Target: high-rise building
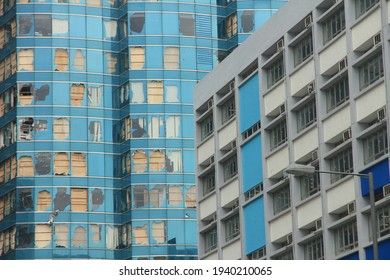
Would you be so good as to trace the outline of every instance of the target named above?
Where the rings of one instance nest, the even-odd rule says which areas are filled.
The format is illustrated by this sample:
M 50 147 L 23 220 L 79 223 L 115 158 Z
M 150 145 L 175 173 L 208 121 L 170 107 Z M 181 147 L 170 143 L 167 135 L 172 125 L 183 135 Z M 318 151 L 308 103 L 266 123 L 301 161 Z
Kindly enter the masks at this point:
M 195 168 L 192 93 L 193 86 L 249 34 L 286 1 L 241 1 L 217 2 L 208 0 L 180 1 L 51 0 L 0 0 L 0 259 L 60 258 L 147 259 L 197 259 Z
M 390 259 L 390 219 L 389 118 L 390 92 L 389 49 L 390 2 L 382 0 L 291 0 L 197 85 L 194 94 L 194 105 L 196 132 L 199 244 L 199 258 L 207 259 L 374 259 L 374 243 L 378 243 L 379 259 Z M 360 176 L 372 172 L 374 193 L 370 196 L 368 179 Z M 376 202 L 372 208 L 370 198 Z M 290 174 L 295 168 L 295 175 Z

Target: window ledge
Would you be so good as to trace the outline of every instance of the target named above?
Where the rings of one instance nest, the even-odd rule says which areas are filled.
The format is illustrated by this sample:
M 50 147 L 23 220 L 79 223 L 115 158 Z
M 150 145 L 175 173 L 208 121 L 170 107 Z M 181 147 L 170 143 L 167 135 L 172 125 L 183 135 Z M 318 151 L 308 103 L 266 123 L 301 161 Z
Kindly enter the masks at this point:
M 321 196 L 321 189 L 316 193 L 307 197 L 296 204 L 295 207 L 299 207 L 318 197 Z
M 216 248 L 211 250 L 206 253 L 205 251 L 204 255 L 200 258 L 202 259 L 209 256 L 210 255 L 211 255 L 216 252 L 218 251 L 218 245 Z
M 266 95 L 276 88 L 280 85 L 285 82 L 285 76 L 282 78 L 274 84 L 268 88 L 266 90 L 263 95 L 264 96 Z
M 198 202 L 199 203 L 200 203 L 210 197 L 216 193 L 216 189 L 214 187 L 214 190 L 209 192 L 201 197 Z
M 273 214 L 273 209 L 272 211 L 272 215 L 268 221 L 269 223 L 274 221 L 281 217 L 282 216 L 288 213 L 292 214 L 291 211 L 291 206 L 287 208 L 288 209 L 283 210 L 280 212 L 276 214 Z
M 337 220 L 337 221 L 330 223 L 328 227 L 329 230 L 333 230 L 352 221 L 352 220 L 356 220 L 356 212 L 349 214 L 346 216 L 342 218 Z M 332 215 L 332 213 L 329 214 Z
M 198 145 L 197 144 L 197 148 L 199 148 L 201 146 L 210 139 L 214 136 L 214 132 L 213 132 L 201 140 L 200 141 Z
M 238 236 L 237 236 L 233 238 L 228 241 L 225 241 L 224 245 L 222 246 L 222 250 L 223 249 L 241 238 L 241 233 L 239 233 Z
M 242 142 L 240 146 L 244 146 L 247 142 L 251 142 L 249 141 L 254 138 L 259 134 L 261 134 L 261 128 L 259 129 L 254 133 L 248 137 L 246 139 L 242 140 Z M 241 138 L 243 138 L 243 132 L 241 135 Z
M 333 38 L 330 41 L 326 42 L 318 52 L 318 54 L 320 54 L 327 49 L 333 44 L 340 38 L 346 34 L 346 29 L 343 30 Z
M 297 132 L 297 133 L 293 139 L 292 140 L 292 141 L 296 140 L 307 133 L 309 131 L 315 127 L 319 127 L 318 126 L 317 120 L 315 121 L 308 126 L 301 130 L 302 131 Z
M 231 123 L 236 120 L 236 114 L 234 115 L 227 120 L 222 124 L 221 125 L 218 129 L 217 131 L 218 133 L 226 127 Z
M 332 116 L 345 107 L 349 106 L 350 102 L 350 99 L 349 99 L 344 102 L 340 104 L 327 113 L 322 119 L 321 121 L 325 121 Z
M 376 87 L 380 85 L 385 82 L 384 76 L 382 77 L 381 77 L 377 80 L 360 91 L 360 92 L 355 98 L 355 100 L 362 96 Z
M 354 177 L 356 176 L 353 175 L 345 175 L 347 176 L 343 177 L 337 181 L 333 183 L 332 183 L 326 187 L 326 191 L 328 191 L 334 188 L 348 180 L 349 180 Z M 328 175 L 329 177 L 329 174 L 325 174 Z
M 307 64 L 311 62 L 314 58 L 314 55 L 312 54 L 304 60 L 300 62 L 300 63 L 293 67 L 295 68 L 290 72 L 289 76 L 292 76 L 293 75 L 301 69 Z
M 219 186 L 219 189 L 222 189 L 223 188 L 235 180 L 238 179 L 238 173 L 234 175 L 234 176 L 223 182 L 223 184 Z
M 335 258 L 338 259 L 342 258 L 359 251 L 359 242 L 357 246 L 352 249 L 350 249 L 350 250 L 337 253 L 335 251 Z
M 283 149 L 287 146 L 288 146 L 288 137 L 285 142 L 276 147 L 275 147 L 271 150 L 269 152 L 266 156 L 266 160 L 267 159 L 274 154 L 275 154 L 279 151 Z
M 301 245 L 305 244 L 311 241 L 320 237 L 323 233 L 323 229 L 319 229 L 306 235 L 299 239 L 297 243 Z

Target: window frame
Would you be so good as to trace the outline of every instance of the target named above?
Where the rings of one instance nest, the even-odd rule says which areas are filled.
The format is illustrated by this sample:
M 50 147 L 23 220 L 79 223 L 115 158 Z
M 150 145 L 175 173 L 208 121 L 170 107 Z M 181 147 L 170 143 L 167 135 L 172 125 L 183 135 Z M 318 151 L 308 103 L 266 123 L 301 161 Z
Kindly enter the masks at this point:
M 386 126 L 380 130 L 376 131 L 365 138 L 363 140 L 363 146 L 364 164 L 366 165 L 374 161 L 389 152 L 388 145 L 387 130 Z
M 345 12 L 344 8 L 341 8 L 336 11 L 330 16 L 328 17 L 322 25 L 323 31 L 323 45 L 325 45 L 343 31 L 345 30 L 346 26 L 345 16 Z
M 352 147 L 350 147 L 333 156 L 329 161 L 330 169 L 330 171 L 338 172 L 353 173 L 354 168 L 353 167 L 353 162 Z M 331 183 L 334 183 L 346 176 L 348 175 L 346 174 L 330 174 L 331 176 Z
M 222 124 L 224 124 L 234 117 L 236 114 L 235 97 L 233 96 L 227 100 L 221 107 L 221 118 Z
M 358 239 L 357 224 L 356 220 L 352 220 L 354 221 L 349 222 L 334 230 L 335 240 L 335 247 L 336 255 L 338 255 L 344 252 L 349 251 L 357 247 L 358 245 Z
M 366 13 L 378 3 L 381 1 L 379 0 L 356 0 L 355 3 L 355 11 L 356 19 L 357 19 Z
M 213 134 L 214 132 L 214 125 L 213 114 L 210 114 L 210 115 L 203 119 L 200 124 L 201 132 L 201 139 L 202 141 L 208 137 L 208 136 Z
M 297 131 L 298 133 L 317 121 L 316 106 L 316 100 L 314 99 L 309 102 L 297 110 L 296 113 Z
M 276 149 L 276 148 L 280 146 L 284 143 L 288 141 L 287 126 L 286 120 L 285 118 L 281 121 L 270 130 L 270 150 L 272 151 Z
M 224 182 L 226 182 L 237 175 L 238 173 L 237 155 L 234 155 L 224 162 L 223 165 Z
M 359 83 L 360 89 L 361 91 L 368 87 L 384 76 L 384 71 L 383 56 L 381 52 L 371 57 L 359 67 Z
M 284 57 L 283 55 L 274 62 L 267 68 L 267 82 L 268 88 L 270 88 L 285 77 L 284 61 Z
M 273 208 L 273 214 L 276 215 L 287 209 L 291 207 L 291 201 L 290 186 L 287 184 L 276 191 L 272 194 Z
M 322 236 L 320 237 L 315 239 L 308 242 L 309 243 L 304 244 L 304 259 L 307 260 L 324 260 L 324 249 L 323 238 Z
M 345 102 L 349 100 L 349 83 L 348 76 L 345 76 L 334 84 L 328 89 L 327 89 L 326 93 L 327 111 L 328 113 L 339 106 Z
M 309 58 L 313 53 L 313 47 L 312 32 L 305 37 L 301 40 L 299 42 L 294 48 L 293 53 L 294 51 L 294 66 L 296 67 Z
M 225 242 L 228 242 L 233 239 L 240 235 L 240 223 L 239 214 L 237 211 L 237 213 L 230 217 L 224 221 L 225 231 Z
M 217 228 L 215 227 L 204 233 L 204 237 L 205 253 L 207 253 L 217 248 L 218 244 Z

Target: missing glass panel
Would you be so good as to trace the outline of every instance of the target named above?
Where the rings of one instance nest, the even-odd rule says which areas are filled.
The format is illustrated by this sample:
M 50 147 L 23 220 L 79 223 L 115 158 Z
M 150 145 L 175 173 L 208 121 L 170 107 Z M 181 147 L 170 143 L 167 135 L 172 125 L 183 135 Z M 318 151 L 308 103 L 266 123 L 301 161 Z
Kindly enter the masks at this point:
M 148 136 L 146 131 L 144 128 L 147 126 L 145 118 L 134 118 L 136 119 L 131 119 L 131 134 L 132 138 L 139 138 L 146 137 Z
M 35 91 L 35 100 L 38 101 L 44 101 L 47 95 L 49 95 L 50 89 L 48 84 L 41 86 L 40 88 Z
M 86 176 L 87 174 L 87 166 L 86 155 L 82 153 L 72 153 L 72 159 L 71 157 L 72 165 L 72 176 Z
M 38 193 L 37 204 L 37 211 L 47 211 L 51 205 L 52 204 L 52 200 L 51 195 L 49 191 L 43 190 Z
M 87 189 L 76 188 L 72 188 L 71 191 L 71 211 L 78 212 L 87 212 L 88 208 L 88 196 Z
M 52 29 L 53 34 L 58 35 L 64 35 L 68 33 L 69 31 L 69 23 L 68 19 L 52 19 Z
M 56 66 L 55 72 L 56 71 L 67 71 L 68 69 L 69 61 L 69 57 L 68 50 L 66 49 L 61 48 L 57 48 L 55 51 L 54 63 Z
M 19 18 L 18 22 L 19 35 L 21 35 L 21 36 L 30 34 L 33 23 L 32 25 L 32 16 L 30 15 L 20 15 Z
M 189 36 L 194 36 L 195 24 L 195 22 L 193 18 L 193 15 L 189 14 L 180 13 L 179 16 L 179 25 L 180 25 L 179 29 L 181 34 Z
M 149 240 L 147 230 L 147 225 L 145 225 L 141 227 L 134 227 L 134 233 L 135 243 L 139 245 L 147 245 L 149 244 Z
M 182 155 L 181 151 L 169 151 L 167 154 L 168 159 L 166 165 L 167 171 L 170 172 L 181 172 L 182 170 Z
M 134 13 L 130 18 L 130 30 L 133 32 L 139 33 L 143 30 L 145 22 L 145 13 L 137 12 L 139 13 Z
M 178 91 L 178 87 L 176 86 L 166 86 L 166 102 L 177 103 L 175 102 L 180 102 L 179 97 Z
M 158 117 L 152 116 L 148 124 L 149 137 L 152 138 L 156 138 L 163 137 L 163 133 L 164 127 L 163 117 Z
M 100 142 L 101 140 L 102 133 L 101 122 L 97 121 L 91 121 L 89 125 L 90 136 L 90 140 L 93 142 Z
M 85 86 L 84 84 L 72 84 L 71 87 L 71 104 L 74 106 L 82 106 L 83 98 L 84 98 Z
M 150 154 L 150 158 L 149 169 L 151 171 L 163 171 L 164 169 L 166 160 L 165 159 L 165 153 L 161 151 L 157 150 L 156 151 L 152 151 Z
M 165 48 L 164 57 L 164 68 L 167 69 L 178 69 L 179 67 L 179 48 L 177 47 L 167 47 Z
M 169 138 L 178 138 L 180 135 L 180 116 L 171 116 L 167 118 L 166 123 L 166 137 Z
M 254 20 L 254 11 L 252 10 L 244 10 L 241 16 L 241 32 L 248 33 L 253 31 L 255 25 Z
M 118 59 L 116 54 L 114 53 L 110 53 L 106 52 L 105 54 L 106 60 L 107 58 L 106 72 L 109 73 L 116 73 L 117 71 L 117 65 Z
M 18 71 L 33 71 L 34 69 L 34 54 L 33 49 L 20 49 L 18 55 Z
M 133 197 L 134 207 L 137 208 L 143 207 L 147 205 L 148 203 L 148 191 L 146 187 L 147 186 L 140 185 L 136 185 L 134 188 L 133 193 Z
M 35 36 L 51 36 L 52 34 L 52 28 L 51 15 L 47 14 L 36 14 L 35 17 L 34 22 L 35 20 Z
M 147 86 L 148 102 L 149 103 L 153 103 L 158 104 L 163 102 L 163 82 L 161 81 L 150 81 L 152 82 L 148 82 Z
M 186 194 L 185 207 L 195 208 L 196 206 L 196 186 L 193 186 L 188 189 L 187 190 Z
M 71 202 L 70 195 L 66 193 L 66 188 L 62 187 L 58 187 L 56 195 L 53 201 L 54 203 L 54 209 L 57 210 L 63 211 Z
M 58 248 L 66 248 L 70 245 L 68 245 L 69 241 L 69 225 L 67 224 L 57 224 L 57 222 L 54 226 L 55 242 L 55 247 Z
M 132 82 L 131 85 L 131 93 L 132 91 L 131 103 L 144 103 L 145 101 L 144 91 L 142 82 Z
M 165 185 L 157 185 L 149 191 L 150 202 L 150 206 L 153 207 L 161 207 L 165 204 L 166 194 L 166 189 Z
M 47 246 L 51 243 L 52 239 L 52 229 L 51 225 L 42 224 L 38 224 L 36 225 L 35 226 L 35 246 L 39 248 L 43 248 Z
M 118 22 L 115 20 L 103 20 L 106 38 L 115 38 L 117 36 Z
M 102 87 L 94 86 L 96 87 L 91 86 L 89 87 L 88 88 L 88 96 L 89 106 L 94 107 L 98 107 L 102 106 L 102 96 L 103 94 Z
M 169 186 L 168 189 L 168 201 L 170 205 L 174 206 L 178 206 L 182 204 L 183 200 L 183 194 L 182 187 L 180 186 Z
M 133 168 L 134 172 L 139 173 L 143 173 L 145 172 L 147 168 L 147 164 L 148 160 L 146 154 L 142 151 L 135 151 L 132 156 L 133 164 Z
M 131 47 L 130 50 L 130 68 L 134 70 L 137 69 L 142 69 L 145 63 L 145 49 L 142 47 Z
M 54 157 L 54 174 L 57 175 L 69 175 L 69 158 L 67 153 L 61 152 L 60 153 L 56 153 Z
M 30 177 L 34 176 L 34 167 L 33 162 L 31 156 L 21 156 L 18 161 L 18 176 L 23 177 Z
M 28 141 L 32 139 L 33 137 L 34 122 L 33 118 L 24 118 L 26 119 L 21 119 L 19 122 L 20 126 L 19 127 L 19 139 L 24 141 Z
M 70 129 L 70 124 L 68 119 L 66 118 L 55 118 L 54 121 L 53 126 L 54 138 L 57 140 L 63 140 L 68 138 Z
M 30 189 L 21 189 L 19 193 L 19 211 L 32 211 L 34 208 L 32 192 L 32 189 L 28 188 Z
M 97 243 L 101 242 L 102 239 L 101 236 L 102 225 L 95 224 L 91 224 L 90 226 L 92 234 L 92 242 Z
M 102 5 L 102 1 L 100 0 L 86 0 L 87 6 L 92 6 L 101 7 Z
M 40 152 L 36 154 L 35 159 L 35 169 L 37 174 L 40 175 L 46 175 L 50 174 L 51 168 L 51 160 L 52 158 L 51 153 L 47 152 Z
M 166 240 L 166 234 L 165 223 L 163 222 L 153 222 L 152 225 L 152 236 L 154 240 L 158 243 L 164 243 Z
M 95 188 L 91 193 L 92 211 L 94 211 L 98 209 L 100 205 L 102 205 L 104 201 L 104 197 L 103 193 L 101 189 Z
M 74 245 L 76 247 L 85 247 L 87 244 L 87 233 L 86 229 L 82 226 L 79 226 L 74 229 L 72 240 L 72 245 Z
M 19 101 L 22 106 L 29 105 L 32 103 L 34 96 L 34 88 L 32 84 L 30 83 L 28 84 L 20 84 L 19 87 Z
M 85 66 L 86 60 L 85 56 L 82 51 L 78 49 L 79 50 L 76 50 L 73 60 L 73 64 L 74 68 L 81 71 L 85 71 Z
M 33 247 L 34 237 L 34 232 L 32 226 L 33 225 L 18 225 L 17 230 L 17 248 L 31 248 Z M 1 247 L 1 243 L 0 245 Z

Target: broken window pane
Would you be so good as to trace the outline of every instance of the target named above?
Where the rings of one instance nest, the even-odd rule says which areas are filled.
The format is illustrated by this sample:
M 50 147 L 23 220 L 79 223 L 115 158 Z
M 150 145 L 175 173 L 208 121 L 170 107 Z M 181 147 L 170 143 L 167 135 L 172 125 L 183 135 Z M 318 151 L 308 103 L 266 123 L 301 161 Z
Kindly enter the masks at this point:
M 180 135 L 180 116 L 171 116 L 167 118 L 166 123 L 166 137 L 169 138 L 178 138 Z
M 152 81 L 147 84 L 148 103 L 162 103 L 163 101 L 163 82 L 161 81 Z
M 30 83 L 28 84 L 19 84 L 19 102 L 22 106 L 29 105 L 32 103 L 34 94 L 34 88 L 32 84 Z
M 169 151 L 167 155 L 169 162 L 165 165 L 167 165 L 167 171 L 170 172 L 182 172 L 182 155 L 181 151 Z
M 33 49 L 20 49 L 18 55 L 18 71 L 34 71 L 34 54 Z
M 31 118 L 24 118 L 26 119 L 22 119 L 18 122 L 20 123 L 19 138 L 20 140 L 27 141 L 31 140 L 33 138 L 33 134 L 34 120 Z
M 226 28 L 227 38 L 229 38 L 237 34 L 238 30 L 237 23 L 237 13 L 234 13 L 227 17 L 226 22 Z
M 23 36 L 24 35 L 30 35 L 30 34 L 32 27 L 32 16 L 30 15 L 21 15 L 19 16 L 18 25 L 19 35 Z
M 144 152 L 140 151 L 137 151 L 132 154 L 133 167 L 133 171 L 137 173 L 143 173 L 145 172 L 147 168 L 147 164 L 148 160 L 146 155 Z
M 43 248 L 47 246 L 51 243 L 52 239 L 52 229 L 51 225 L 42 224 L 38 224 L 36 225 L 35 226 L 35 246 L 39 248 Z
M 168 189 L 168 198 L 169 204 L 173 206 L 180 206 L 183 200 L 183 196 L 182 187 L 180 186 L 169 186 Z
M 137 12 L 139 13 L 134 13 L 134 14 L 130 16 L 130 31 L 132 32 L 141 33 L 144 27 L 145 21 L 145 13 L 141 12 Z
M 147 127 L 146 118 L 141 118 L 141 117 L 139 118 L 131 119 L 131 134 L 132 138 L 139 138 L 146 137 L 148 136 L 146 131 L 147 130 L 143 129 Z
M 152 116 L 150 120 L 148 129 L 150 138 L 156 138 L 163 137 L 163 133 L 164 127 L 163 117 L 156 117 Z
M 85 56 L 82 51 L 78 49 L 75 53 L 73 59 L 73 64 L 74 68 L 81 71 L 85 71 L 85 64 L 86 60 Z
M 52 19 L 52 26 L 53 30 L 52 30 L 54 35 L 64 35 L 68 33 L 69 31 L 69 23 L 68 19 Z
M 21 189 L 19 193 L 19 211 L 30 211 L 34 210 L 33 199 L 32 193 L 32 189 L 28 188 L 30 189 Z
M 75 188 L 71 188 L 71 211 L 78 212 L 87 212 L 88 208 L 88 196 L 87 189 Z
M 52 158 L 51 153 L 47 152 L 40 152 L 36 154 L 35 159 L 35 170 L 38 175 L 46 175 L 50 174 L 51 168 L 51 160 Z
M 103 191 L 101 189 L 97 188 L 95 188 L 91 193 L 92 211 L 96 211 L 104 202 L 104 198 Z
M 17 69 L 16 53 L 17 52 L 13 52 L 11 55 L 11 64 L 12 66 L 11 71 L 11 75 L 15 74 Z
M 102 129 L 101 126 L 101 122 L 97 121 L 91 121 L 89 125 L 90 137 L 90 141 L 96 142 L 100 142 L 101 140 Z
M 166 190 L 165 185 L 158 185 L 149 191 L 150 205 L 151 206 L 157 207 L 161 207 L 164 206 L 166 197 Z
M 120 19 L 118 23 L 118 28 L 119 38 L 118 38 L 119 40 L 123 39 L 127 37 L 127 13 L 126 16 L 125 16 L 121 18 Z
M 54 237 L 55 247 L 58 248 L 66 248 L 70 245 L 68 245 L 69 239 L 69 228 L 68 224 L 57 224 L 57 222 L 54 226 Z
M 88 96 L 89 106 L 94 107 L 98 107 L 102 106 L 102 96 L 103 94 L 102 87 L 96 86 L 89 86 L 88 89 Z
M 135 69 L 142 69 L 145 63 L 145 48 L 141 47 L 131 47 L 130 50 L 130 68 L 134 70 Z
M 5 62 L 3 59 L 0 63 L 0 81 L 1 83 L 4 79 L 5 63 Z
M 51 15 L 47 14 L 40 14 L 42 15 L 36 14 L 35 17 L 35 36 L 51 36 L 52 34 L 52 28 Z
M 171 102 L 173 103 L 180 102 L 178 92 L 178 87 L 176 86 L 166 86 L 166 102 Z
M 87 6 L 92 6 L 101 7 L 102 5 L 101 0 L 86 0 Z
M 90 226 L 92 234 L 92 242 L 97 243 L 101 242 L 102 238 L 101 237 L 101 233 L 102 225 L 95 224 L 91 224 Z
M 12 37 L 12 25 L 10 23 L 6 23 L 4 27 L 5 43 L 7 43 L 11 41 Z
M 47 211 L 51 205 L 52 203 L 52 199 L 49 191 L 43 190 L 38 193 L 37 204 L 37 211 Z
M 118 227 L 108 226 L 107 224 L 106 231 L 106 243 L 107 249 L 115 249 L 118 247 L 119 243 L 119 236 Z
M 50 90 L 49 86 L 47 84 L 40 87 L 40 88 L 35 91 L 35 97 L 36 101 L 44 101 L 47 95 L 49 94 Z
M 56 153 L 54 157 L 54 174 L 57 175 L 69 175 L 69 158 L 67 153 L 61 152 L 60 153 Z
M 57 192 L 55 197 L 53 201 L 54 203 L 54 209 L 57 210 L 63 211 L 70 203 L 71 202 L 70 195 L 66 193 L 66 189 L 67 188 L 61 187 L 57 189 Z
M 85 154 L 79 153 L 72 153 L 72 159 L 71 157 L 72 163 L 72 176 L 86 176 L 87 174 L 87 165 L 86 158 Z
M 179 16 L 179 30 L 181 34 L 189 36 L 194 36 L 195 24 L 195 22 L 193 18 L 193 15 L 189 14 L 180 13 Z
M 71 104 L 74 106 L 82 106 L 82 104 L 84 96 L 85 88 L 84 84 L 72 84 L 71 87 Z
M 255 25 L 254 20 L 254 11 L 252 10 L 244 10 L 241 16 L 241 28 L 242 32 L 247 33 L 249 33 L 253 31 Z
M 192 208 L 196 207 L 196 188 L 197 187 L 193 186 L 188 189 L 187 190 L 186 194 L 185 207 L 188 207 Z
M 61 48 L 57 48 L 55 51 L 54 63 L 56 66 L 55 72 L 56 71 L 67 71 L 68 69 L 69 61 L 69 57 L 68 50 L 66 49 Z
M 144 103 L 145 101 L 144 91 L 142 82 L 132 82 L 131 85 L 131 91 L 132 95 L 131 99 L 131 103 Z
M 33 162 L 31 156 L 21 156 L 18 161 L 18 175 L 21 177 L 29 177 L 34 176 L 34 167 Z
M 113 53 L 106 52 L 105 54 L 106 60 L 107 58 L 106 72 L 109 73 L 116 73 L 117 71 L 117 63 L 118 61 L 117 54 Z
M 122 106 L 127 103 L 127 102 L 129 99 L 129 85 L 130 84 L 126 83 L 121 86 L 120 85 L 119 94 L 119 101 L 121 106 Z
M 141 227 L 134 227 L 134 235 L 135 243 L 139 245 L 148 245 L 149 243 L 147 229 L 147 225 L 145 225 Z
M 66 118 L 56 118 L 54 119 L 53 128 L 54 138 L 58 140 L 63 140 L 68 138 L 70 129 L 70 124 L 68 119 Z
M 5 34 L 4 31 L 4 27 L 1 27 L 0 30 L 0 48 L 1 50 L 4 46 L 5 42 L 5 36 L 4 38 Z
M 0 197 L 0 221 L 4 219 L 4 203 L 5 205 L 4 199 L 3 197 Z
M 179 67 L 179 48 L 177 47 L 167 47 L 165 48 L 164 57 L 164 68 L 167 69 L 178 69 Z
M 34 237 L 34 233 L 33 226 L 31 225 L 18 225 L 17 230 L 17 235 L 16 240 L 17 238 L 17 248 L 31 248 L 33 247 Z M 1 248 L 1 243 L 0 246 Z
M 137 208 L 143 207 L 147 205 L 148 201 L 148 191 L 146 187 L 147 186 L 140 185 L 138 185 L 134 187 L 133 193 L 133 197 L 134 207 Z
M 128 48 L 125 48 L 124 50 L 119 53 L 119 73 L 122 73 L 128 70 L 129 68 L 129 59 Z
M 103 21 L 104 25 L 105 33 L 105 37 L 106 39 L 110 39 L 110 38 L 114 39 L 117 35 L 118 22 L 115 20 L 105 20 Z
M 161 151 L 157 150 L 156 151 L 152 151 L 150 154 L 150 159 L 149 170 L 152 171 L 163 171 L 165 167 L 166 161 L 165 157 L 165 153 Z
M 74 245 L 74 247 L 85 247 L 87 244 L 87 233 L 86 229 L 82 226 L 78 226 L 74 229 L 72 241 L 72 245 Z
M 152 236 L 154 240 L 158 243 L 164 243 L 166 240 L 166 234 L 165 223 L 163 222 L 153 222 L 152 225 Z
M 11 76 L 11 71 L 12 67 L 11 62 L 11 57 L 10 55 L 6 57 L 5 64 L 5 79 L 6 79 Z

